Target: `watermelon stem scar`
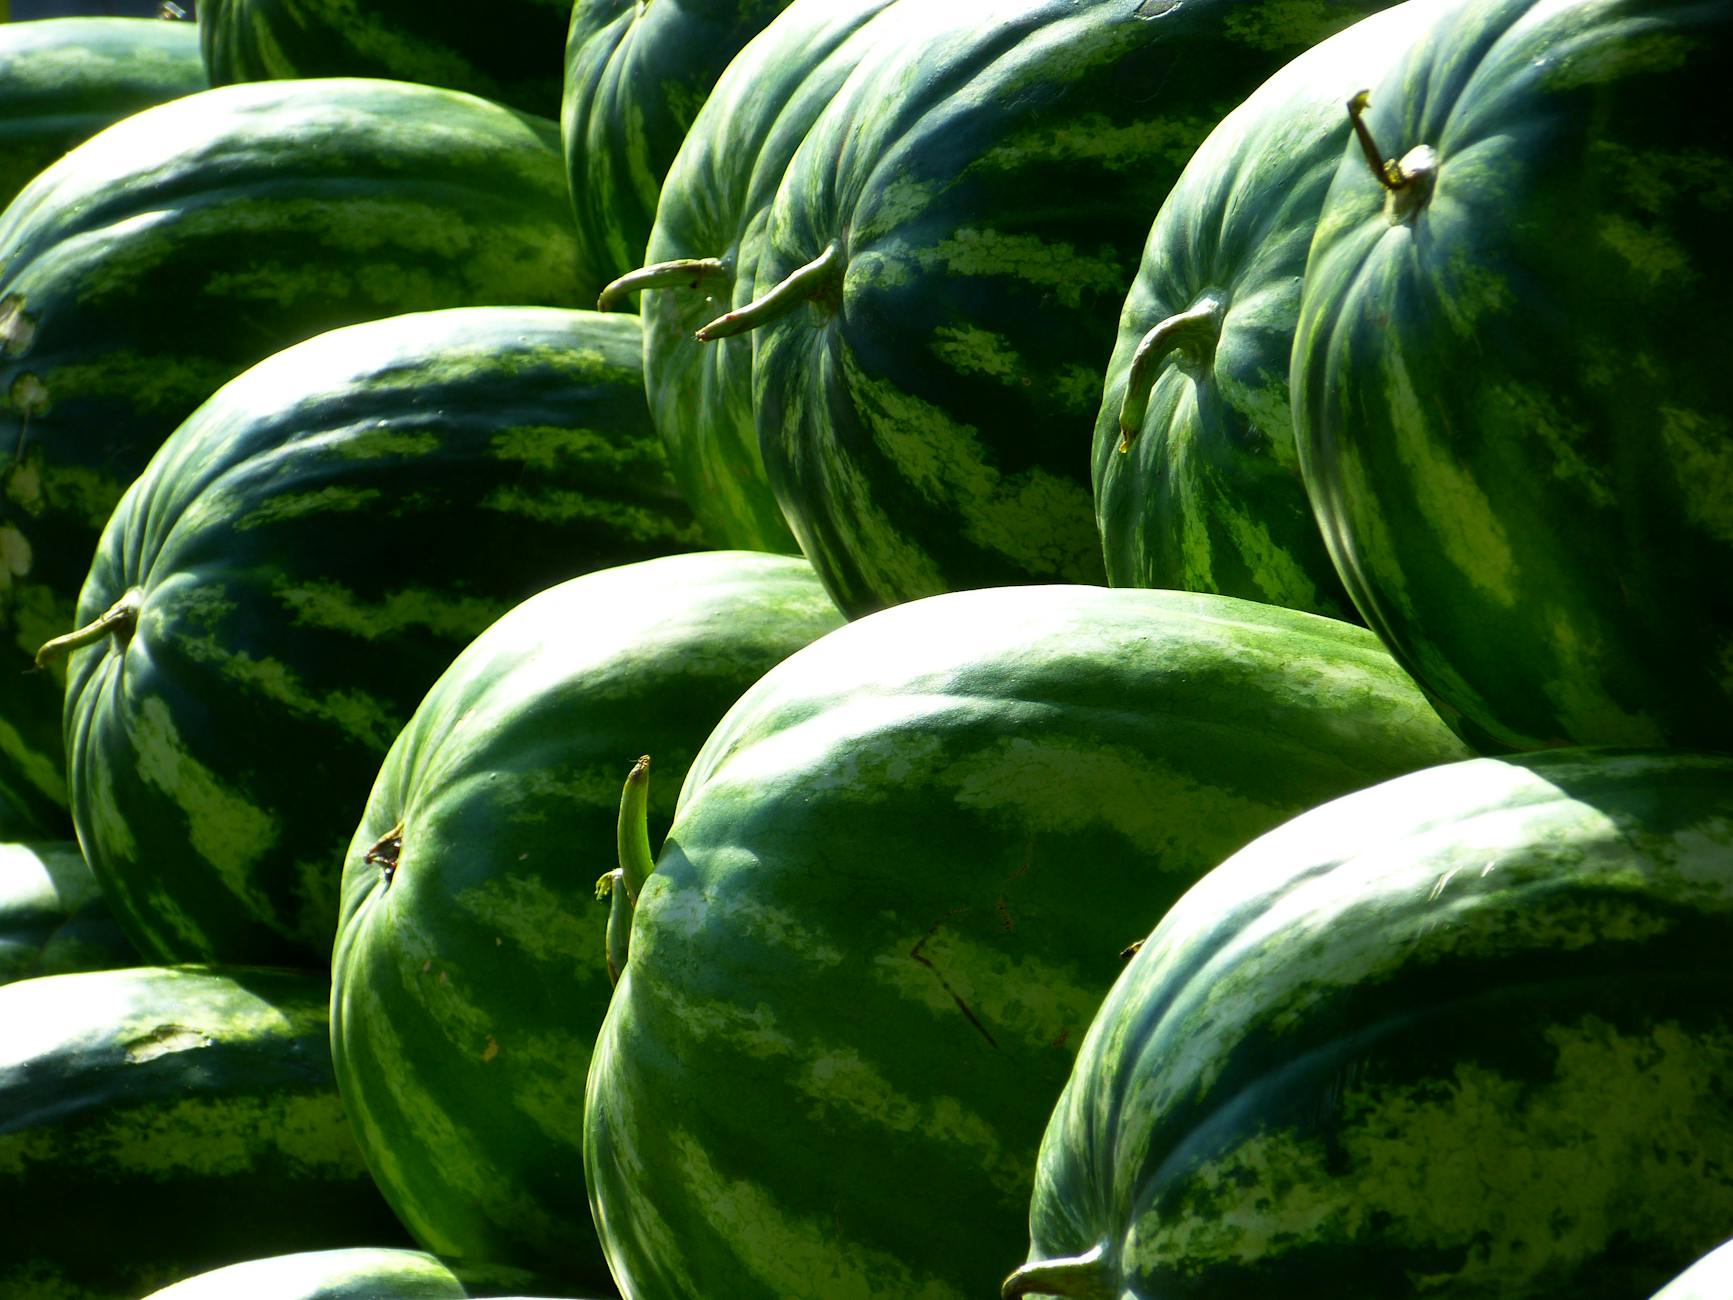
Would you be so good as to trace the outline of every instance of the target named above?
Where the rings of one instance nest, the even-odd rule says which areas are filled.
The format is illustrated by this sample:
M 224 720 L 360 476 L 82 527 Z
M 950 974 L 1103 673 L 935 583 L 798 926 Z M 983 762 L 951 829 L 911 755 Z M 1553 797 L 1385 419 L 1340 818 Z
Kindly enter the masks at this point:
M 629 296 L 646 290 L 683 287 L 698 288 L 706 281 L 727 273 L 726 263 L 719 258 L 697 258 L 665 261 L 633 270 L 614 280 L 604 287 L 597 300 L 597 311 L 607 311 L 618 306 Z
M 136 626 L 137 612 L 142 600 L 142 591 L 132 586 L 112 606 L 94 621 L 74 631 L 52 639 L 40 646 L 34 659 L 38 667 L 43 667 L 79 648 L 93 644 L 112 634 L 123 644 L 131 635 Z
M 747 332 L 785 315 L 804 303 L 819 299 L 835 291 L 842 272 L 843 255 L 840 241 L 833 240 L 818 257 L 795 270 L 761 297 L 697 329 L 695 336 L 700 343 Z

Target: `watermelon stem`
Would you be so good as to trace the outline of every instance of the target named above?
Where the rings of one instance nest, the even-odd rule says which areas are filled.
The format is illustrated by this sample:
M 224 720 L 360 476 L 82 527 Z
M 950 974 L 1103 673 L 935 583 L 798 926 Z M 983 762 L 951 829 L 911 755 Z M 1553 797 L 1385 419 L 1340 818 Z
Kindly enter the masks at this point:
M 129 638 L 136 625 L 137 612 L 142 600 L 142 592 L 138 587 L 128 589 L 112 606 L 94 621 L 74 631 L 52 639 L 41 646 L 36 653 L 35 660 L 38 667 L 44 667 L 79 648 L 90 645 L 112 634 L 120 638 Z
M 1413 215 L 1431 194 L 1436 175 L 1438 160 L 1435 151 L 1425 144 L 1416 146 L 1399 160 L 1385 160 L 1362 116 L 1370 103 L 1368 90 L 1361 90 L 1350 99 L 1347 106 L 1351 124 L 1362 151 L 1379 183 L 1387 191 L 1386 214 L 1392 222 L 1404 221 Z
M 840 279 L 843 257 L 840 241 L 832 241 L 818 257 L 798 268 L 761 297 L 712 321 L 697 330 L 695 336 L 699 342 L 706 342 L 747 332 L 787 314 L 802 304 L 822 297 L 835 290 Z
M 1208 295 L 1188 310 L 1166 318 L 1146 333 L 1134 352 L 1128 369 L 1127 385 L 1119 411 L 1120 453 L 1128 452 L 1132 441 L 1138 436 L 1147 411 L 1148 403 L 1160 367 L 1168 356 L 1181 349 L 1190 349 L 1203 361 L 1210 357 L 1219 338 L 1223 314 L 1220 301 Z
M 1067 1300 L 1115 1300 L 1118 1294 L 1103 1244 L 1099 1244 L 1080 1256 L 1029 1262 L 1015 1271 L 1001 1286 L 1001 1300 L 1014 1300 L 1018 1297 L 1033 1296 L 1063 1297 Z
M 638 758 L 628 775 L 622 795 L 617 822 L 617 851 L 619 866 L 598 880 L 596 890 L 598 898 L 609 898 L 610 910 L 606 932 L 607 963 L 611 979 L 616 985 L 629 955 L 630 927 L 638 896 L 654 866 L 647 825 L 649 755 Z
M 727 268 L 722 260 L 713 258 L 671 260 L 635 269 L 616 279 L 603 288 L 597 300 L 597 311 L 607 311 L 619 305 L 629 296 L 647 290 L 680 287 L 698 288 L 704 281 L 726 274 Z

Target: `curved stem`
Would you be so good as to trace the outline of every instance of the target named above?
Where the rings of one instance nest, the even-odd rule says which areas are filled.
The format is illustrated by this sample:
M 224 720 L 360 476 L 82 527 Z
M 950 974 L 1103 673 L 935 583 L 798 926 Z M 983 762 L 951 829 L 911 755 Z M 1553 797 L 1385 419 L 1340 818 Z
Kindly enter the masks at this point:
M 625 888 L 620 882 L 622 871 L 617 868 L 598 879 L 596 889 L 597 897 L 609 899 L 610 909 L 605 932 L 606 961 L 611 984 L 617 985 L 629 954 L 630 929 L 633 915 L 632 905 L 625 897 Z
M 650 756 L 644 755 L 637 760 L 627 777 L 622 796 L 617 824 L 617 847 L 620 871 L 620 882 L 624 887 L 629 904 L 635 907 L 641 889 L 654 867 L 647 826 L 647 803 Z
M 1001 1288 L 1001 1300 L 1012 1300 L 1027 1296 L 1053 1296 L 1073 1300 L 1114 1300 L 1118 1294 L 1103 1244 L 1075 1257 L 1037 1261 L 1026 1264 L 1006 1279 Z
M 1192 308 L 1163 320 L 1146 333 L 1134 352 L 1128 371 L 1127 384 L 1119 412 L 1120 452 L 1127 452 L 1140 431 L 1159 368 L 1168 355 L 1181 348 L 1191 348 L 1204 357 L 1209 356 L 1219 338 L 1222 314 L 1220 302 L 1215 297 L 1205 297 Z
M 96 642 L 111 634 L 129 635 L 136 625 L 137 612 L 142 600 L 142 593 L 138 587 L 129 589 L 106 611 L 94 621 L 72 632 L 52 639 L 40 647 L 34 659 L 38 667 L 42 667 L 78 649 Z
M 725 275 L 728 269 L 722 260 L 714 258 L 667 260 L 634 270 L 616 279 L 603 288 L 597 302 L 597 311 L 608 311 L 633 294 L 652 289 L 679 287 L 696 287 L 706 280 Z
M 821 296 L 832 288 L 840 277 L 842 251 L 840 241 L 833 241 L 817 258 L 798 268 L 763 296 L 710 322 L 697 330 L 695 336 L 699 342 L 706 342 L 747 332 L 787 314 L 802 304 Z
M 1369 90 L 1360 90 L 1348 101 L 1347 109 L 1353 131 L 1371 170 L 1379 183 L 1387 189 L 1396 189 L 1400 184 L 1400 180 L 1393 172 L 1396 164 L 1385 160 L 1363 119 L 1363 114 L 1369 106 Z
M 619 866 L 597 880 L 596 891 L 597 899 L 608 898 L 610 909 L 605 933 L 606 960 L 611 982 L 617 985 L 629 956 L 631 926 L 639 893 L 654 866 L 648 837 L 647 806 L 649 755 L 643 755 L 637 760 L 628 775 L 622 794 L 617 823 L 617 851 Z

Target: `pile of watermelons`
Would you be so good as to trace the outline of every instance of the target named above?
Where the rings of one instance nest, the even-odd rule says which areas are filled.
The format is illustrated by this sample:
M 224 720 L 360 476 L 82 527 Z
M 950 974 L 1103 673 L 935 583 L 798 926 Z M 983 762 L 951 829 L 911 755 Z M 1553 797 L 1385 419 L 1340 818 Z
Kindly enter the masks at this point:
M 0 1300 L 390 1300 L 529 1295 L 637 1300 L 1730 1300 L 1732 1288 L 1733 1078 L 1733 0 L 203 0 L 142 17 L 0 23 Z

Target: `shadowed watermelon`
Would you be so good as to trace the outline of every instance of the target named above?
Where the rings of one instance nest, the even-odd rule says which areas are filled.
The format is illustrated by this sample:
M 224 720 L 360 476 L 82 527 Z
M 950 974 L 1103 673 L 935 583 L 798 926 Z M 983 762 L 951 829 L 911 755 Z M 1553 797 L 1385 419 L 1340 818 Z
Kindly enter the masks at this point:
M 1206 877 L 1154 929 L 1101 1007 L 1046 1131 L 1030 1210 L 1031 1262 L 1007 1283 L 1003 1295 L 1181 1300 L 1353 1297 L 1626 1300 L 1647 1295 L 1724 1237 L 1733 1221 L 1733 922 L 1733 756 L 1664 751 L 1564 750 L 1512 760 L 1482 759 L 1417 772 L 1316 808 L 1258 839 Z
M 139 957 L 120 929 L 77 843 L 70 842 L 0 843 L 0 983 L 46 975 L 137 965 Z
M 590 1220 L 582 1173 L 583 1088 L 592 1044 L 609 1001 L 607 909 L 595 900 L 596 880 L 614 865 L 621 782 L 639 754 L 654 750 L 660 775 L 656 827 L 666 828 L 686 767 L 722 715 L 766 670 L 843 621 L 804 559 L 747 552 L 712 552 L 662 558 L 572 579 L 514 608 L 473 642 L 434 685 L 385 759 L 344 863 L 342 912 L 333 957 L 333 1048 L 341 1089 L 377 1181 L 418 1242 L 440 1254 L 519 1261 L 573 1287 L 602 1284 L 608 1277 Z
M 196 13 L 200 48 L 213 85 L 276 79 L 339 77 L 385 78 L 464 91 L 551 120 L 559 116 L 562 91 L 562 48 L 571 10 L 569 0 L 487 0 L 486 5 L 450 0 L 363 0 L 339 5 L 326 0 L 202 0 Z
M 259 1255 L 402 1241 L 402 1232 L 366 1171 L 332 1078 L 325 978 L 268 968 L 142 968 L 49 976 L 0 985 L 0 1211 L 8 1225 L 8 1247 L 0 1263 L 0 1295 L 75 1300 L 131 1300 L 188 1275 Z
M 1405 57 L 1350 90 L 1366 138 L 1346 151 L 1325 201 L 1307 265 L 1291 369 L 1294 427 L 1302 471 L 1331 555 L 1362 615 L 1464 734 L 1512 750 L 1581 743 L 1725 749 L 1733 732 L 1733 427 L 1722 370 L 1733 351 L 1733 240 L 1733 126 L 1726 111 L 1733 5 L 1726 0 L 1461 0 L 1440 5 Z
M 699 532 L 669 479 L 643 400 L 640 331 L 637 319 L 547 308 L 461 308 L 392 318 L 336 330 L 279 353 L 228 384 L 173 434 L 115 511 L 82 594 L 64 712 L 74 819 L 87 854 L 129 936 L 157 960 L 248 960 L 328 967 L 344 852 L 385 753 L 435 680 L 469 641 L 518 602 L 575 574 L 697 547 Z
M 66 804 L 59 719 L 63 680 L 58 666 L 36 671 L 35 648 L 67 629 L 100 532 L 122 493 L 171 431 L 223 383 L 267 356 L 326 329 L 411 311 L 477 304 L 589 306 L 599 285 L 585 281 L 576 252 L 555 127 L 462 93 L 381 80 L 333 79 L 238 86 L 205 91 L 133 115 L 93 137 L 36 178 L 0 216 L 0 490 L 0 789 L 48 821 Z
M 77 17 L 8 23 L 0 27 L 0 209 L 39 172 L 97 132 L 131 113 L 208 87 L 194 25 L 141 18 Z
M 669 833 L 638 894 L 627 957 L 591 1060 L 584 1121 L 585 1164 L 596 1222 L 616 1280 L 636 1300 L 697 1296 L 717 1277 L 741 1300 L 829 1300 L 843 1294 L 965 1298 L 989 1293 L 1022 1256 L 1035 1148 L 1087 1025 L 1122 964 L 1121 954 L 1198 876 L 1248 840 L 1312 804 L 1400 772 L 1462 756 L 1461 746 L 1364 628 L 1219 596 L 1053 585 L 960 593 L 909 603 L 839 628 L 769 671 L 724 718 L 692 763 Z M 620 910 L 650 863 L 643 824 L 624 834 L 628 849 L 612 899 Z

